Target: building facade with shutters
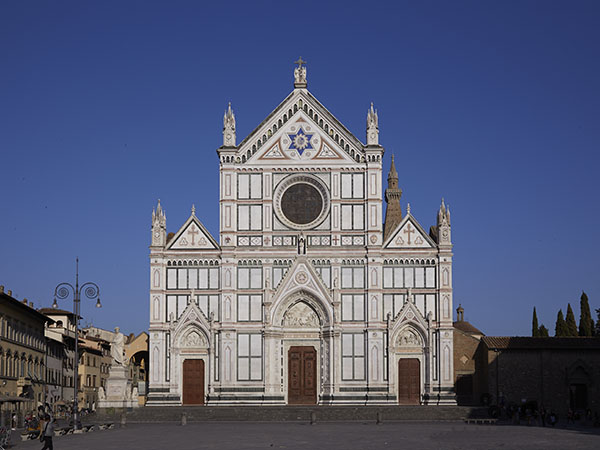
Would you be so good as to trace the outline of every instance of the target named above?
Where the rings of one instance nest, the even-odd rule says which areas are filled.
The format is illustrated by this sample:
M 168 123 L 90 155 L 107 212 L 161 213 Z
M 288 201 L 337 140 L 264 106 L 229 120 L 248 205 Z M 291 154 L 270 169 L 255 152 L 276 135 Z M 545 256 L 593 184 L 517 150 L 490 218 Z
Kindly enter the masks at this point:
M 223 144 L 217 151 L 220 173 L 220 235 L 214 238 L 197 217 L 194 207 L 187 221 L 173 234 L 167 234 L 165 211 L 160 202 L 152 215 L 152 237 L 150 249 L 149 405 L 210 404 L 456 404 L 453 389 L 452 254 L 449 211 L 442 201 L 435 224 L 427 233 L 408 209 L 403 216 L 400 204 L 401 191 L 393 159 L 386 190 L 382 178 L 383 147 L 379 143 L 378 116 L 372 105 L 368 111 L 366 144 L 362 143 L 307 90 L 306 67 L 300 63 L 294 72 L 294 89 L 248 137 L 237 144 L 234 114 L 230 105 L 224 115 Z

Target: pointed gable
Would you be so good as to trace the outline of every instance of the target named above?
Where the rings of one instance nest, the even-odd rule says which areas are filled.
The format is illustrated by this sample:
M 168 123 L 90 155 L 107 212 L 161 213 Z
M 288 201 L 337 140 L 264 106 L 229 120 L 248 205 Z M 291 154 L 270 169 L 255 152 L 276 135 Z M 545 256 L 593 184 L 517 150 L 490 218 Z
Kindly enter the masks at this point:
M 172 239 L 167 248 L 175 250 L 215 250 L 219 249 L 219 245 L 195 215 L 193 212 L 192 214 Z
M 279 159 L 304 161 L 315 160 L 326 160 L 353 163 L 364 161 L 363 144 L 344 126 L 314 97 L 305 89 L 295 89 L 261 124 L 240 143 L 237 154 L 242 162 L 262 163 Z
M 426 232 L 423 229 L 413 216 L 409 212 L 387 239 L 384 244 L 384 248 L 435 248 L 436 244 Z
M 324 284 L 320 277 L 312 265 L 305 256 L 298 256 L 277 287 L 274 297 L 274 301 L 278 298 L 283 298 L 299 290 L 304 290 L 310 292 L 318 297 L 331 302 L 331 298 L 329 290 Z

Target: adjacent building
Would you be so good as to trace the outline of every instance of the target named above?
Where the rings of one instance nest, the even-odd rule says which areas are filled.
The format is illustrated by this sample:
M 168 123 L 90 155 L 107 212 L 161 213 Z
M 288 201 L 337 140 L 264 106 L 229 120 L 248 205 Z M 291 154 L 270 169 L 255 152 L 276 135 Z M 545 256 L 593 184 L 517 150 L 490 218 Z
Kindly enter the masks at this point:
M 294 89 L 246 138 L 237 143 L 235 116 L 230 105 L 224 115 L 223 144 L 217 151 L 220 174 L 220 234 L 212 237 L 192 208 L 189 218 L 172 234 L 167 233 L 166 215 L 160 202 L 153 212 L 150 254 L 150 373 L 148 405 L 239 404 L 454 404 L 452 253 L 450 211 L 443 201 L 439 209 L 429 211 L 434 223 L 428 232 L 416 219 L 408 204 L 404 215 L 400 206 L 401 191 L 395 164 L 410 165 L 410 153 L 397 151 L 384 187 L 382 168 L 385 149 L 379 143 L 378 114 L 372 104 L 367 113 L 366 143 L 361 142 L 308 91 L 306 67 L 299 61 L 294 73 Z
M 2 414 L 2 422 L 7 424 L 7 418 L 14 412 L 23 413 L 33 411 L 44 402 L 44 384 L 46 372 L 46 345 L 44 331 L 46 324 L 53 324 L 52 320 L 34 309 L 32 304 L 25 299 L 21 301 L 14 298 L 11 291 L 4 292 L 4 286 L 0 286 L 0 408 Z

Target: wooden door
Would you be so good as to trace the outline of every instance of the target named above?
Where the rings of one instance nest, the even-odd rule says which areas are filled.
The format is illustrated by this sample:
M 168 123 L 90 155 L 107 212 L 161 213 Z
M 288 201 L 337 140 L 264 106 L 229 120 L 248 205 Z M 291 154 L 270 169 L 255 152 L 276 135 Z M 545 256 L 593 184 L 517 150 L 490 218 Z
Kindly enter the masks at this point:
M 204 404 L 204 361 L 200 359 L 186 359 L 183 364 L 183 405 L 200 405 Z
M 317 396 L 316 363 L 316 350 L 312 347 L 291 347 L 288 354 L 288 404 L 316 404 Z
M 407 358 L 405 359 L 400 359 L 398 367 L 398 400 L 400 404 L 411 405 L 416 405 L 420 404 L 420 364 L 418 359 L 412 358 Z

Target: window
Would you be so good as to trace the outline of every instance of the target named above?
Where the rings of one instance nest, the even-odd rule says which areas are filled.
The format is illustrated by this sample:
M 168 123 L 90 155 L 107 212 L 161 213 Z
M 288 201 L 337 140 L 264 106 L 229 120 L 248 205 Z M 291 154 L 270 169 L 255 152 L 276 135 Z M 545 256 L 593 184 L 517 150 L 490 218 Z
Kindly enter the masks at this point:
M 362 173 L 358 174 L 341 174 L 341 198 L 348 199 L 352 198 L 357 199 L 364 198 L 364 177 Z
M 213 315 L 214 320 L 219 321 L 219 295 L 196 295 L 196 302 L 201 310 L 208 319 Z
M 262 289 L 262 267 L 256 267 L 252 268 L 248 267 L 238 267 L 238 289 Z
M 364 272 L 365 273 L 363 265 L 359 267 L 342 267 L 341 272 L 342 277 L 341 288 L 365 288 Z
M 262 230 L 262 205 L 238 205 L 238 230 L 247 231 Z
M 262 380 L 262 336 L 259 334 L 238 334 L 238 362 L 237 366 L 238 378 L 239 381 L 258 381 Z
M 316 266 L 315 269 L 320 276 L 324 284 L 329 288 L 331 288 L 331 267 L 329 266 Z
M 262 321 L 262 295 L 238 295 L 238 300 L 237 311 L 238 321 Z
M 288 269 L 288 266 L 274 266 L 273 269 L 273 283 L 272 287 L 275 288 L 278 286 L 281 280 L 285 275 Z
M 405 295 L 403 294 L 383 294 L 383 315 L 384 321 L 387 317 L 387 314 L 390 313 L 392 319 L 396 316 L 401 309 L 404 303 Z
M 435 277 L 435 267 L 384 267 L 384 272 L 383 287 L 386 288 L 436 288 Z
M 344 333 L 342 336 L 342 380 L 365 380 L 365 362 L 364 337 L 362 333 Z
M 365 321 L 365 309 L 364 294 L 342 294 L 342 321 Z
M 238 199 L 262 199 L 261 191 L 262 193 L 262 174 L 238 174 Z
M 345 205 L 341 205 L 341 220 L 342 230 L 360 230 L 364 229 L 364 206 L 361 204 L 355 204 L 351 205 L 347 204 Z
M 210 268 L 167 268 L 167 289 L 219 289 L 219 267 L 212 267 Z

